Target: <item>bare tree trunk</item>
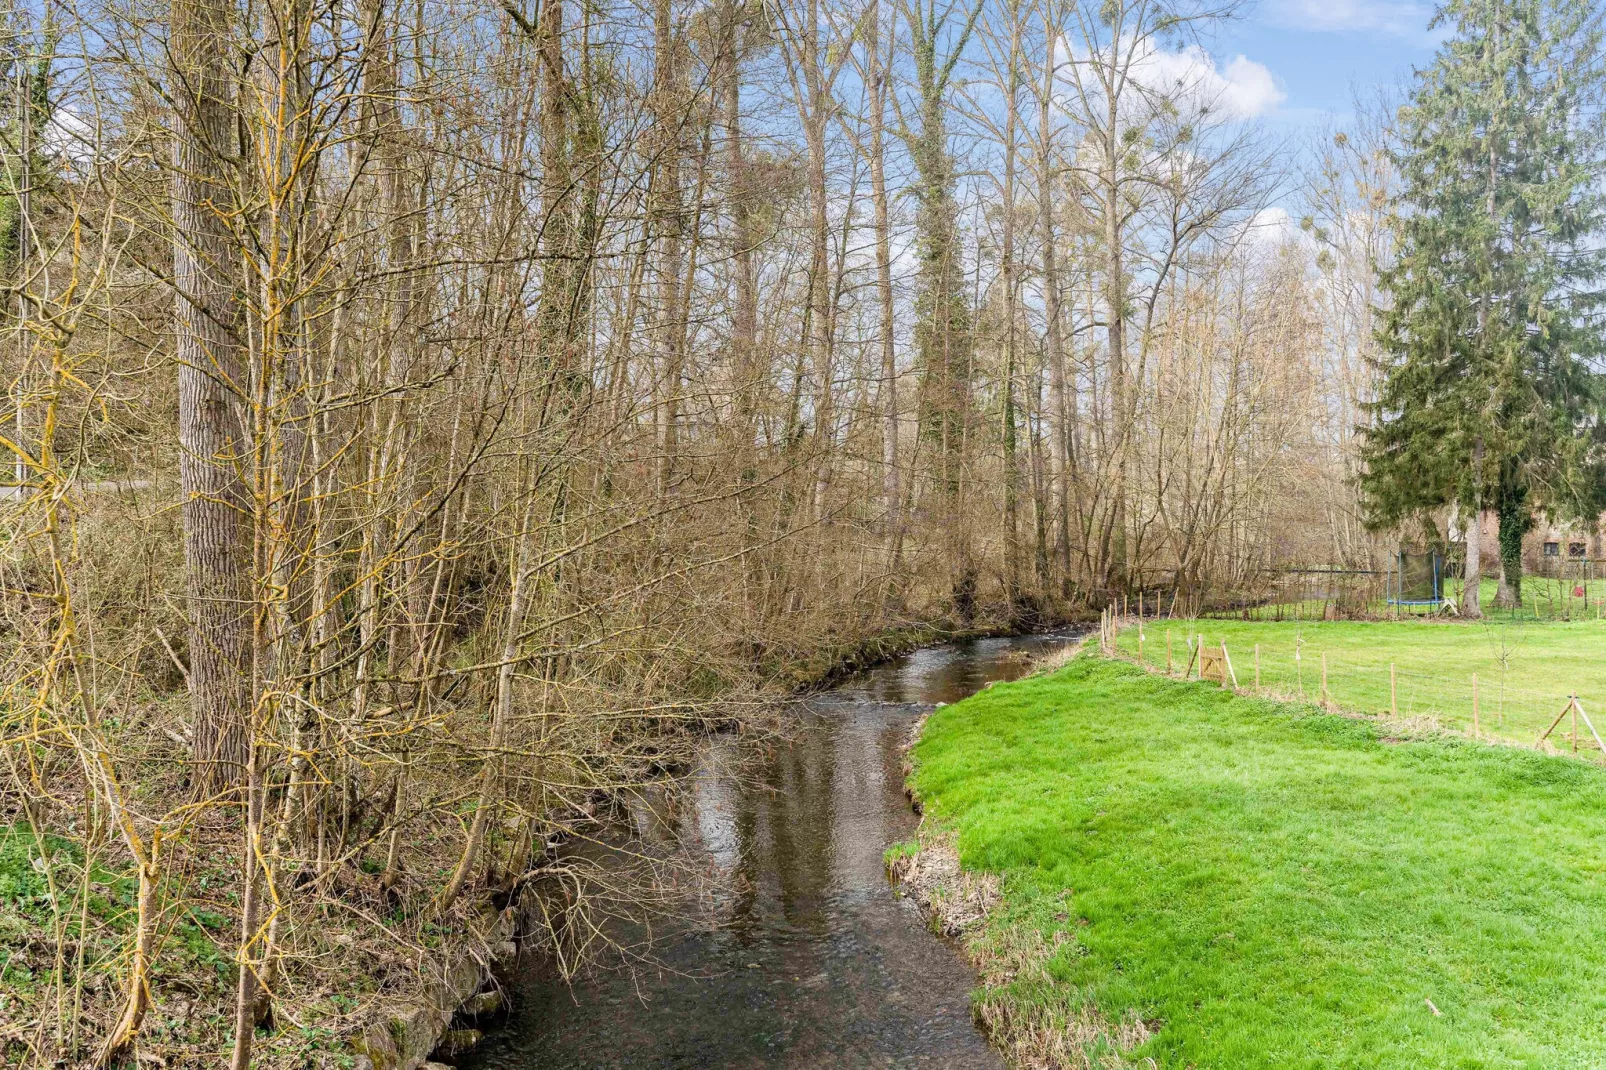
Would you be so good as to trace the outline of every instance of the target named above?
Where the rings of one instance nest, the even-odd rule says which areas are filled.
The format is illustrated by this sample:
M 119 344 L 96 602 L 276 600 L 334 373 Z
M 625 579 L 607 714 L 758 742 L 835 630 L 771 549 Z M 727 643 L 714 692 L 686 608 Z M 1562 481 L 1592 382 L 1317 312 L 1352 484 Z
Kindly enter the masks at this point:
M 895 574 L 901 543 L 898 384 L 891 261 L 889 208 L 885 168 L 885 125 L 887 68 L 880 51 L 880 0 L 872 0 L 865 24 L 868 65 L 871 175 L 875 241 L 876 273 L 880 338 L 880 375 L 879 390 L 882 425 L 882 471 L 881 490 L 888 549 L 888 575 Z
M 1481 618 L 1481 537 L 1483 506 L 1482 484 L 1481 479 L 1484 449 L 1481 438 L 1475 441 L 1473 449 L 1473 498 L 1466 522 L 1465 542 L 1464 587 L 1460 610 L 1462 617 Z
M 233 271 L 236 260 L 227 217 L 234 200 L 224 159 L 234 133 L 231 5 L 205 0 L 175 0 L 172 9 L 171 46 L 175 102 L 172 194 L 176 353 L 179 364 L 179 437 L 187 589 L 191 621 L 189 674 L 198 787 L 209 792 L 239 781 L 249 750 L 246 726 L 250 558 L 244 530 L 249 511 L 246 488 L 235 467 L 250 453 L 240 413 L 243 372 Z
M 683 387 L 681 362 L 684 321 L 681 298 L 684 257 L 682 235 L 683 226 L 680 182 L 681 102 L 673 5 L 667 0 L 657 0 L 655 7 L 655 67 L 653 93 L 653 119 L 658 148 L 649 213 L 657 246 L 658 312 L 654 335 L 655 372 L 659 385 L 659 403 L 656 409 L 658 433 L 658 492 L 661 499 L 671 494 L 679 449 L 680 396 Z
M 1068 597 L 1071 576 L 1069 524 L 1070 502 L 1070 411 L 1068 407 L 1060 298 L 1060 282 L 1053 208 L 1056 184 L 1053 161 L 1053 104 L 1055 89 L 1056 52 L 1059 30 L 1049 15 L 1050 5 L 1044 5 L 1044 31 L 1047 50 L 1039 98 L 1038 135 L 1036 144 L 1038 229 L 1041 253 L 1045 327 L 1045 359 L 1048 365 L 1050 392 L 1048 419 L 1050 492 L 1049 499 L 1061 597 Z
M 541 6 L 538 41 L 542 81 L 540 107 L 542 226 L 542 286 L 537 328 L 543 350 L 541 356 L 547 368 L 568 366 L 575 298 L 574 278 L 577 268 L 573 238 L 569 133 L 569 92 L 563 59 L 564 6 L 562 0 L 544 0 Z
M 745 12 L 740 0 L 729 0 L 724 48 L 724 76 L 721 83 L 723 118 L 726 129 L 726 169 L 735 247 L 732 251 L 733 279 L 736 296 L 731 329 L 733 389 L 738 420 L 739 448 L 743 454 L 743 480 L 750 484 L 755 477 L 746 454 L 751 450 L 754 431 L 755 403 L 754 393 L 759 370 L 756 353 L 758 308 L 754 253 L 757 238 L 752 223 L 753 214 L 741 119 L 741 58 Z
M 245 787 L 246 801 L 242 851 L 242 884 L 241 945 L 237 960 L 236 1002 L 231 1070 L 250 1070 L 252 1041 L 255 1028 L 260 978 L 258 971 L 264 956 L 257 949 L 263 887 L 266 877 L 259 860 L 263 850 L 262 837 L 265 794 L 261 780 L 261 762 L 254 737 L 251 741 Z
M 1015 189 L 1022 24 L 1019 4 L 1017 0 L 1009 6 L 1011 36 L 1006 78 L 1004 146 L 1003 209 L 1001 252 L 1001 271 L 1004 288 L 1005 326 L 1005 364 L 1003 389 L 1002 438 L 1004 477 L 1004 566 L 1006 599 L 1013 608 L 1021 598 L 1019 527 L 1019 502 L 1020 476 L 1017 449 L 1016 407 L 1018 284 L 1015 256 Z
M 1111 97 L 1102 164 L 1105 169 L 1103 188 L 1104 256 L 1104 310 L 1109 368 L 1111 419 L 1115 456 L 1107 530 L 1108 554 L 1104 563 L 1105 586 L 1110 594 L 1127 586 L 1127 504 L 1130 431 L 1125 343 L 1127 294 L 1121 221 L 1124 214 L 1119 177 L 1121 145 L 1117 144 L 1118 130 L 1117 101 Z
M 457 899 L 475 867 L 495 805 L 492 794 L 502 771 L 507 734 L 514 715 L 514 686 L 519 660 L 532 565 L 536 498 L 534 479 L 521 480 L 520 491 L 526 495 L 525 506 L 516 512 L 518 530 L 514 536 L 509 599 L 497 670 L 495 696 L 485 762 L 481 775 L 476 808 L 462 854 L 438 901 L 438 909 L 444 913 Z

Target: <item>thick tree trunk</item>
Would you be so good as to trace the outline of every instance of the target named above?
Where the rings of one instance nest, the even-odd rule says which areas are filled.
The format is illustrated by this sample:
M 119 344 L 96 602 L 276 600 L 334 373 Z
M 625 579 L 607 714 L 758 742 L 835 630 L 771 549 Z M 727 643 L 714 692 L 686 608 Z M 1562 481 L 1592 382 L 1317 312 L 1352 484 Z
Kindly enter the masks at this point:
M 543 359 L 549 368 L 565 368 L 569 365 L 575 306 L 575 277 L 578 262 L 575 257 L 570 159 L 568 89 L 563 52 L 564 10 L 562 0 L 544 0 L 540 10 L 538 40 L 542 75 L 540 133 L 542 216 L 542 286 L 538 326 Z
M 231 5 L 205 0 L 174 0 L 171 16 L 174 115 L 172 187 L 174 282 L 176 290 L 175 343 L 179 380 L 180 471 L 187 589 L 191 623 L 189 673 L 198 787 L 209 792 L 239 781 L 247 759 L 250 557 L 245 535 L 251 507 L 241 473 L 250 455 L 242 414 L 244 384 L 234 269 L 237 260 L 228 221 L 234 201 L 224 160 L 234 135 Z
M 1482 578 L 1481 561 L 1481 538 L 1482 516 L 1481 510 L 1474 506 L 1468 516 L 1465 543 L 1466 562 L 1464 568 L 1464 585 L 1460 612 L 1463 617 L 1478 618 L 1482 617 L 1480 587 Z
M 672 492 L 678 456 L 684 322 L 681 299 L 684 258 L 682 234 L 680 114 L 681 104 L 673 8 L 668 0 L 657 0 L 655 11 L 653 118 L 659 148 L 653 183 L 651 216 L 657 247 L 658 310 L 654 334 L 655 372 L 659 385 L 659 403 L 656 409 L 658 441 L 658 492 L 661 499 Z
M 728 3 L 723 81 L 720 89 L 726 130 L 726 162 L 729 206 L 735 235 L 732 259 L 735 299 L 731 329 L 733 389 L 738 420 L 738 448 L 743 456 L 743 482 L 749 484 L 757 477 L 747 456 L 753 445 L 755 410 L 754 390 L 760 372 L 757 359 L 757 284 L 753 256 L 758 237 L 753 233 L 751 195 L 741 119 L 741 71 L 742 25 L 745 14 L 738 0 Z
M 1020 476 L 1017 451 L 1016 401 L 1017 351 L 1017 266 L 1015 262 L 1015 178 L 1017 151 L 1019 73 L 1021 53 L 1021 19 L 1018 5 L 1011 5 L 1011 37 L 1005 103 L 1003 210 L 1001 251 L 1005 314 L 1005 361 L 1003 391 L 1002 436 L 1004 479 L 1004 564 L 1006 599 L 1014 607 L 1021 599 L 1019 527 L 1019 496 Z
M 1515 483 L 1509 475 L 1503 475 L 1498 495 L 1498 536 L 1500 560 L 1500 573 L 1494 605 L 1504 608 L 1520 608 L 1522 601 L 1522 540 L 1534 523 L 1526 490 Z
M 870 130 L 870 159 L 876 252 L 877 291 L 880 319 L 880 380 L 879 389 L 882 426 L 882 499 L 889 554 L 889 574 L 895 570 L 899 546 L 900 520 L 900 474 L 898 468 L 899 424 L 893 289 L 892 285 L 889 212 L 885 170 L 884 132 L 886 100 L 886 74 L 880 53 L 879 0 L 871 0 L 866 27 L 866 50 L 869 58 Z
M 1462 617 L 1481 618 L 1481 555 L 1482 501 L 1481 474 L 1484 450 L 1483 443 L 1480 438 L 1473 445 L 1473 496 L 1465 536 L 1464 588 L 1460 610 Z
M 1115 141 L 1118 129 L 1114 102 L 1110 104 L 1104 197 L 1104 313 L 1106 325 L 1111 427 L 1115 454 L 1107 532 L 1108 551 L 1104 564 L 1105 585 L 1110 594 L 1125 588 L 1128 581 L 1126 498 L 1128 489 L 1130 426 L 1125 352 L 1126 304 L 1127 300 L 1121 220 L 1124 211 L 1118 174 L 1120 148 Z
M 814 403 L 816 451 L 815 482 L 812 498 L 815 519 L 822 519 L 825 509 L 824 494 L 829 480 L 834 438 L 834 375 L 832 354 L 828 208 L 825 163 L 825 120 L 828 106 L 819 89 L 813 85 L 820 80 L 811 43 L 805 45 L 805 63 L 814 101 L 806 121 L 810 199 L 811 261 L 809 283 L 809 346 L 817 380 Z M 811 25 L 809 35 L 812 43 L 814 31 Z
M 1052 133 L 1057 31 L 1045 8 L 1044 29 L 1048 44 L 1039 102 L 1037 150 L 1038 218 L 1044 300 L 1045 336 L 1045 357 L 1049 370 L 1050 398 L 1048 417 L 1050 505 L 1061 597 L 1068 597 L 1071 575 L 1069 526 L 1071 453 L 1069 445 L 1071 412 L 1068 403 L 1060 299 L 1060 282 L 1053 212 L 1055 182 Z

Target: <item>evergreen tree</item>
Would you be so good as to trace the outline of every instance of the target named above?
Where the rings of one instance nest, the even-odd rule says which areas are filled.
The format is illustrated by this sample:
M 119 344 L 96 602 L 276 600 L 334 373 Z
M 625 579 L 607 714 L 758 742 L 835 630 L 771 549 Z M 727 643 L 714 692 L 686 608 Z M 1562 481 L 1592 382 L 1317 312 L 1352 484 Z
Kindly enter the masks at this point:
M 1362 492 L 1370 524 L 1385 528 L 1455 500 L 1474 518 L 1492 508 L 1500 518 L 1501 600 L 1520 602 L 1521 540 L 1538 508 L 1556 515 L 1580 515 L 1600 507 L 1600 452 L 1589 416 L 1600 387 L 1587 362 L 1600 348 L 1593 320 L 1602 262 L 1594 240 L 1600 228 L 1602 139 L 1596 106 L 1601 82 L 1598 18 L 1589 0 L 1449 0 L 1435 22 L 1454 29 L 1431 66 L 1419 72 L 1409 105 L 1401 110 L 1395 161 L 1402 179 L 1395 224 L 1398 256 L 1382 279 L 1393 300 L 1381 328 L 1383 380 L 1367 434 Z M 1475 536 L 1469 534 L 1467 613 L 1477 615 Z

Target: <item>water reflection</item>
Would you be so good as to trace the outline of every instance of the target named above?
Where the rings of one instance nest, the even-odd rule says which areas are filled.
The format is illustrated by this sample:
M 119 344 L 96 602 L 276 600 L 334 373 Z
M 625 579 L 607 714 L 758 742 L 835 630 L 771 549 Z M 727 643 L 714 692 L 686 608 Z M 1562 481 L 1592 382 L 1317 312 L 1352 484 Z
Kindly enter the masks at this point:
M 915 906 L 890 894 L 884 878 L 882 851 L 912 833 L 916 822 L 902 793 L 901 747 L 911 724 L 931 703 L 956 701 L 995 679 L 1012 679 L 1026 670 L 1025 655 L 1065 644 L 1069 635 L 980 640 L 923 650 L 860 675 L 831 691 L 799 703 L 796 736 L 789 745 L 758 753 L 729 736 L 708 741 L 692 786 L 676 810 L 640 804 L 630 816 L 639 844 L 672 842 L 685 859 L 706 874 L 709 893 L 670 934 L 657 934 L 653 967 L 597 972 L 568 988 L 537 964 L 515 982 L 515 1016 L 466 1065 L 485 1068 L 790 1067 L 1003 1067 L 971 1024 L 968 999 L 975 978 L 952 948 L 928 934 Z

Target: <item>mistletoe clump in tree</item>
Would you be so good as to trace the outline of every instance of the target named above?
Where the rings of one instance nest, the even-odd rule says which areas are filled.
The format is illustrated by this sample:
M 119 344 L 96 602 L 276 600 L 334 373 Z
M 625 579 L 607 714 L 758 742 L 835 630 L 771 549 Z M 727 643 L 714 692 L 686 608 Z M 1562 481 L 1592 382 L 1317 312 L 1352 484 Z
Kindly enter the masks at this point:
M 1501 582 L 1497 602 L 1520 604 L 1521 542 L 1537 509 L 1559 516 L 1597 514 L 1602 504 L 1599 421 L 1592 418 L 1602 393 L 1590 361 L 1601 347 L 1593 316 L 1599 304 L 1602 146 L 1599 108 L 1601 82 L 1599 21 L 1588 0 L 1452 0 L 1441 8 L 1437 22 L 1454 30 L 1429 68 L 1419 72 L 1409 105 L 1401 110 L 1395 157 L 1402 183 L 1395 221 L 1398 257 L 1381 278 L 1392 299 L 1381 325 L 1382 380 L 1364 445 L 1363 501 L 1373 528 L 1391 527 L 1456 501 L 1467 519 L 1465 614 L 1478 616 L 1479 516 L 1492 509 L 1500 521 Z

